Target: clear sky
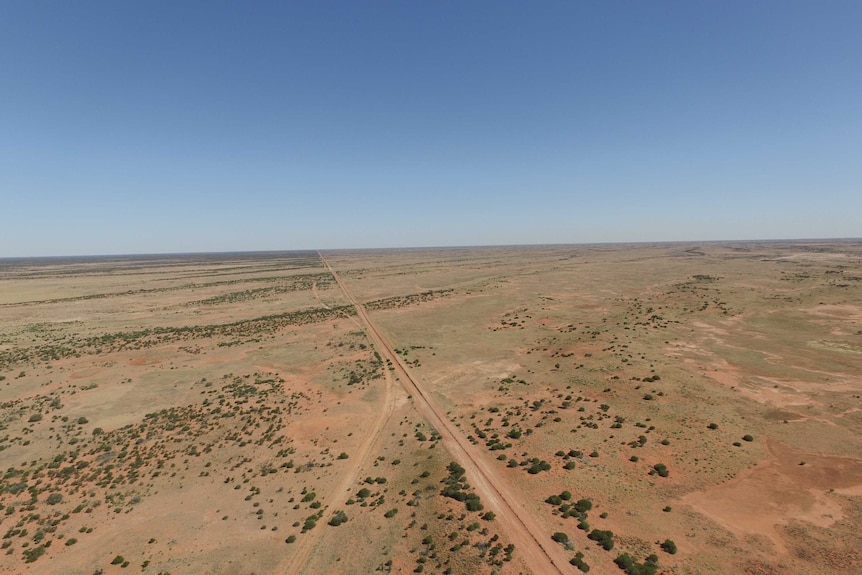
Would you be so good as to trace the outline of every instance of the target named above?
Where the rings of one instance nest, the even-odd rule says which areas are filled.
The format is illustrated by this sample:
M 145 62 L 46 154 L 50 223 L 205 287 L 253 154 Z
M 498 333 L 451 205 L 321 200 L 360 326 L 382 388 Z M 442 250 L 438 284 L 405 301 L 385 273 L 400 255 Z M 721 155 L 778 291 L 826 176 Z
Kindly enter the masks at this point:
M 1 0 L 0 5 L 0 257 L 15 256 L 497 244 L 840 237 L 862 237 L 862 2 L 726 1 L 512 1 L 294 2 Z

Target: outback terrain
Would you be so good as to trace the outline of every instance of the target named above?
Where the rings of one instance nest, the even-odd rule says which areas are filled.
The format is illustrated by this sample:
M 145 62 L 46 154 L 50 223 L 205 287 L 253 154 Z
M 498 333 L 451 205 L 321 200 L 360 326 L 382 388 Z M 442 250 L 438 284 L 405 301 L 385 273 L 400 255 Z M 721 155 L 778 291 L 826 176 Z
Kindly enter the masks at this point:
M 627 245 L 598 245 L 221 254 L 0 260 L 0 573 L 120 575 L 384 573 L 475 574 L 775 574 L 852 575 L 862 572 L 862 241 L 810 241 Z

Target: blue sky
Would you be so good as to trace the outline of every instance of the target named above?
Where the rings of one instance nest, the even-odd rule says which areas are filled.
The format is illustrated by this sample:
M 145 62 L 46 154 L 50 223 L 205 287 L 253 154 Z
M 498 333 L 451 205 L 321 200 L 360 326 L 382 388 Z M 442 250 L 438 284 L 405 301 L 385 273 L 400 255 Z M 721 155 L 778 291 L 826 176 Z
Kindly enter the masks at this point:
M 0 256 L 587 242 L 862 237 L 862 2 L 847 2 L 220 2 L 12 1 L 0 2 Z

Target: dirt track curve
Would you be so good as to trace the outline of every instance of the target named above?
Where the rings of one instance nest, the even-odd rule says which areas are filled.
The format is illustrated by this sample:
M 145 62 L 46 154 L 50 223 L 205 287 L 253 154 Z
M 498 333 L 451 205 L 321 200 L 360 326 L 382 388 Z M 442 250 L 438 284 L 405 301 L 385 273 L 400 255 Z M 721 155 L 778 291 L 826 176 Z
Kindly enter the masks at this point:
M 395 409 L 395 396 L 393 392 L 393 378 L 388 370 L 384 370 L 384 377 L 385 387 L 380 411 L 371 430 L 367 433 L 355 454 L 350 458 L 352 463 L 337 486 L 323 499 L 329 503 L 328 509 L 336 509 L 347 497 L 352 491 L 357 480 L 362 466 L 366 463 L 373 446 L 377 441 Z M 317 528 L 310 531 L 300 538 L 293 549 L 294 553 L 283 561 L 276 572 L 281 573 L 300 574 L 306 571 L 310 560 L 325 530 Z
M 498 522 L 534 575 L 559 575 L 573 572 L 565 555 L 559 547 L 551 544 L 550 536 L 537 523 L 526 510 L 516 492 L 492 465 L 488 465 L 483 456 L 464 436 L 414 378 L 393 348 L 367 315 L 366 310 L 352 295 L 339 276 L 321 254 L 320 259 L 336 281 L 346 297 L 355 308 L 360 321 L 364 324 L 366 332 L 382 355 L 391 362 L 417 409 L 439 433 L 444 443 L 454 457 L 466 470 L 471 484 L 488 507 L 496 510 Z

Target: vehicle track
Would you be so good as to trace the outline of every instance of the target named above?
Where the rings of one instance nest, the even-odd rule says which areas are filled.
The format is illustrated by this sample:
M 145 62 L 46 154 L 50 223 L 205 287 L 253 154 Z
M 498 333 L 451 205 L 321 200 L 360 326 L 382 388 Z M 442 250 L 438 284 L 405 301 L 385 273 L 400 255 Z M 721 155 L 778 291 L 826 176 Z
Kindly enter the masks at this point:
M 367 333 L 380 353 L 390 361 L 418 411 L 438 432 L 452 455 L 466 470 L 471 483 L 489 508 L 497 509 L 497 520 L 528 566 L 535 575 L 559 575 L 573 572 L 565 555 L 559 547 L 550 544 L 550 538 L 527 511 L 514 489 L 467 439 L 415 379 L 392 346 L 371 320 L 363 306 L 357 301 L 325 258 L 320 254 L 321 260 L 354 308 Z
M 391 417 L 395 407 L 395 396 L 393 392 L 393 377 L 389 370 L 384 368 L 384 383 L 383 405 L 372 428 L 351 458 L 352 465 L 345 473 L 341 481 L 323 500 L 329 503 L 326 508 L 328 512 L 333 511 L 346 500 L 358 480 L 360 470 L 367 461 L 373 447 L 379 438 Z M 325 531 L 322 526 L 318 526 L 297 539 L 297 543 L 291 547 L 293 554 L 282 562 L 276 572 L 301 574 L 307 570 L 310 559 Z M 364 327 L 359 323 L 360 328 Z

